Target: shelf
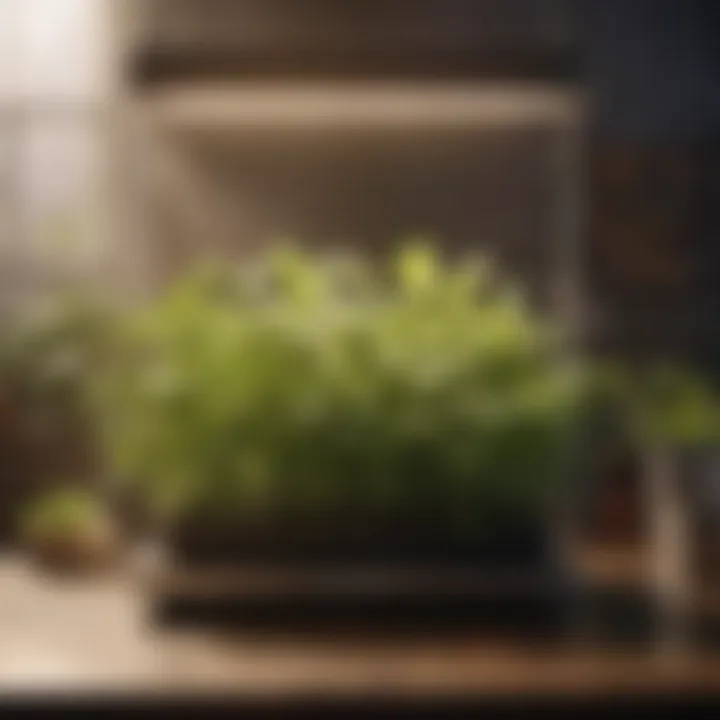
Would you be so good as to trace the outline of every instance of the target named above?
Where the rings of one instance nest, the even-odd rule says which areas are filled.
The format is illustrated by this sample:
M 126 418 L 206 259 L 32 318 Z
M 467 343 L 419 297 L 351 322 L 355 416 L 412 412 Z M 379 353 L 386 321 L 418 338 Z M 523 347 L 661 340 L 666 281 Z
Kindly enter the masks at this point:
M 561 86 L 529 84 L 522 85 L 443 83 L 406 84 L 366 84 L 353 85 L 330 83 L 281 84 L 280 83 L 190 83 L 154 92 L 145 97 L 144 106 L 158 123 L 180 130 L 229 132 L 252 131 L 351 129 L 362 131 L 372 128 L 388 129 L 421 128 L 460 129 L 495 128 L 522 128 L 543 125 L 572 126 L 577 120 L 582 104 L 578 91 Z

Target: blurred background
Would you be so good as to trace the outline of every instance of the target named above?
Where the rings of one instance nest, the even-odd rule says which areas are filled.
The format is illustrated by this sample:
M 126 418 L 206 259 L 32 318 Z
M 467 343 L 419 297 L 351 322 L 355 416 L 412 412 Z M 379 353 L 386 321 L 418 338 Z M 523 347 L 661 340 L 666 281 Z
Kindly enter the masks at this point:
M 49 361 L 80 337 L 87 348 L 90 336 L 54 326 L 35 336 L 25 326 L 37 311 L 71 294 L 96 298 L 93 305 L 148 303 L 207 260 L 235 267 L 290 240 L 315 251 L 351 250 L 371 260 L 391 258 L 409 237 L 430 239 L 443 257 L 457 260 L 482 251 L 519 282 L 533 309 L 560 322 L 570 335 L 572 352 L 593 358 L 691 363 L 713 383 L 718 365 L 718 230 L 720 97 L 720 13 L 713 0 L 204 0 L 0 0 L 0 306 L 4 375 L 0 383 L 0 532 L 12 550 L 18 509 L 71 476 L 83 488 L 107 487 L 107 470 L 93 437 L 98 424 L 67 400 L 92 371 L 78 364 L 61 401 L 45 392 Z M 668 679 L 636 648 L 599 660 L 604 641 L 594 639 L 575 657 L 555 648 L 545 661 L 549 678 L 578 667 L 576 682 L 543 680 L 527 655 L 540 641 L 506 630 L 507 646 L 482 634 L 462 642 L 423 635 L 419 659 L 386 636 L 297 646 L 288 640 L 198 640 L 137 629 L 139 596 L 147 593 L 134 574 L 79 587 L 60 585 L 8 555 L 0 579 L 0 678 L 10 689 L 27 680 L 43 683 L 127 680 L 131 687 L 172 687 L 209 678 L 263 693 L 294 686 L 364 688 L 362 677 L 394 677 L 398 688 L 468 691 L 479 688 L 546 686 L 564 692 L 632 679 L 646 687 Z M 642 624 L 644 600 L 626 599 L 628 587 L 650 595 L 666 625 L 652 637 L 676 639 L 688 606 L 689 538 L 700 531 L 674 485 L 644 481 L 643 448 L 618 443 L 575 484 L 570 525 L 588 572 L 618 590 L 619 622 L 631 636 Z M 671 677 L 689 686 L 711 686 L 718 675 L 690 663 Z M 579 602 L 560 611 L 566 626 L 602 612 Z M 700 462 L 704 491 L 716 498 L 713 458 Z M 70 501 L 68 526 L 82 525 L 83 505 Z M 715 446 L 714 425 L 705 424 L 702 447 Z

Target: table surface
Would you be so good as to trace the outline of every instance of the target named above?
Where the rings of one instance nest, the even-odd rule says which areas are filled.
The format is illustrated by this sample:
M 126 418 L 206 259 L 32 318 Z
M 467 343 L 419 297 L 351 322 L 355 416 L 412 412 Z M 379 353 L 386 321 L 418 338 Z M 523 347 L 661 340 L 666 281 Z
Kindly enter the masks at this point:
M 0 688 L 3 692 L 63 690 L 87 691 L 124 690 L 168 693 L 230 691 L 253 697 L 308 695 L 379 697 L 447 696 L 452 694 L 540 692 L 596 695 L 613 692 L 648 692 L 683 690 L 713 691 L 720 687 L 720 663 L 710 658 L 666 657 L 646 651 L 630 654 L 590 647 L 542 647 L 469 636 L 440 639 L 434 637 L 298 636 L 200 631 L 161 631 L 146 622 L 144 599 L 136 582 L 130 576 L 115 576 L 89 581 L 57 581 L 12 557 L 0 561 Z

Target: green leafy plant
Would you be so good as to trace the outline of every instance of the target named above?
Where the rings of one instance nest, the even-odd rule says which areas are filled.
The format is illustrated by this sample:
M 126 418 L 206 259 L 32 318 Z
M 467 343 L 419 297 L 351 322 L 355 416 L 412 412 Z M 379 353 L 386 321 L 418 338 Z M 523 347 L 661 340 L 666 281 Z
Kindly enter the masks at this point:
M 0 381 L 28 411 L 62 416 L 66 420 L 79 419 L 88 409 L 87 403 L 89 383 L 106 357 L 114 325 L 114 316 L 109 307 L 97 299 L 63 296 L 36 311 L 18 319 L 12 327 L 6 328 L 0 346 Z
M 615 366 L 608 368 L 605 387 L 609 392 L 608 397 L 613 397 L 624 424 L 626 434 L 639 446 L 689 447 L 716 444 L 720 439 L 720 400 L 716 390 L 705 377 L 685 366 L 671 363 L 656 362 L 636 369 Z
M 335 527 L 375 528 L 403 517 L 432 517 L 437 524 L 472 535 L 507 518 L 537 518 L 567 476 L 568 445 L 583 402 L 584 379 L 578 368 L 570 368 L 557 330 L 532 314 L 521 295 L 485 258 L 453 265 L 442 263 L 430 245 L 415 242 L 402 249 L 387 272 L 355 258 L 329 263 L 291 249 L 275 253 L 245 271 L 208 269 L 184 279 L 151 306 L 131 316 L 124 328 L 124 351 L 102 390 L 108 444 L 120 472 L 133 479 L 155 510 L 177 517 L 200 514 L 216 523 L 251 527 L 285 521 L 310 529 L 331 521 Z
M 44 542 L 61 542 L 71 539 L 82 538 L 109 525 L 109 514 L 106 506 L 90 493 L 72 489 L 60 489 L 43 496 L 31 503 L 20 516 L 19 531 L 23 539 L 29 543 Z
M 71 429 L 81 432 L 94 424 L 95 408 L 93 401 L 94 382 L 102 375 L 101 370 L 117 350 L 115 334 L 118 314 L 110 305 L 93 298 L 62 296 L 41 308 L 17 318 L 12 326 L 4 328 L 0 342 L 0 390 L 7 409 L 12 409 L 20 423 L 27 422 L 64 432 Z
M 74 294 L 59 296 L 26 306 L 4 320 L 0 334 L 0 464 L 5 472 L 3 504 L 0 508 L 0 534 L 9 534 L 18 509 L 33 493 L 56 486 L 58 477 L 69 476 L 98 477 L 103 472 L 93 396 L 94 382 L 108 358 L 115 355 L 116 310 L 107 302 L 95 297 Z

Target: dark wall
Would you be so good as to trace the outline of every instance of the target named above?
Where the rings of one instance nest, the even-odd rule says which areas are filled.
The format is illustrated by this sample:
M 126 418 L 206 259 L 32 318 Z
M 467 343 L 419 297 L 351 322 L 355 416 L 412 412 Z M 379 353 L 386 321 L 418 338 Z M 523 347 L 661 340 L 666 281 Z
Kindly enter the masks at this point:
M 593 101 L 589 175 L 590 220 L 588 255 L 589 286 L 601 323 L 601 339 L 619 348 L 657 355 L 690 355 L 720 367 L 720 127 L 720 4 L 715 0 L 583 0 L 579 2 L 585 79 Z
M 578 0 L 586 78 L 592 89 L 596 104 L 596 125 L 603 133 L 646 141 L 683 140 L 720 131 L 720 4 L 715 0 Z

